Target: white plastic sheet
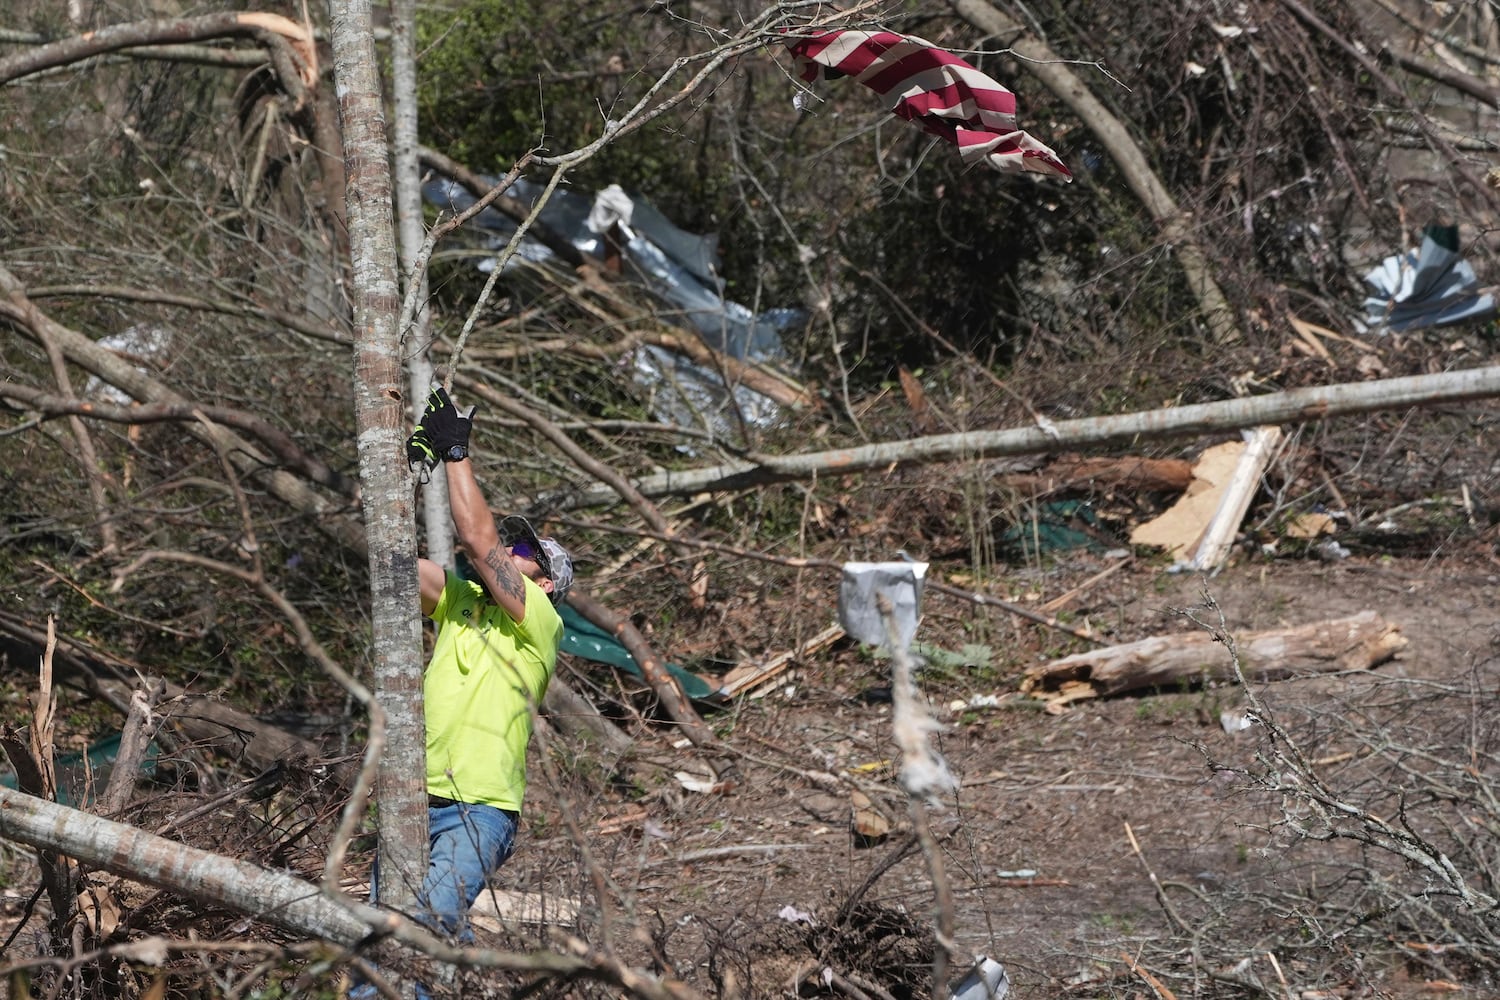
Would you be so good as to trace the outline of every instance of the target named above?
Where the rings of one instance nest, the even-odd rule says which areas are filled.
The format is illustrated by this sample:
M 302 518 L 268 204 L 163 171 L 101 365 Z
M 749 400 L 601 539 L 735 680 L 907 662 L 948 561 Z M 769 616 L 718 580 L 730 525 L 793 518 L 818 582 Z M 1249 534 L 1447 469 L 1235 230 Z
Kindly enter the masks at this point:
M 1007 971 L 1002 964 L 985 956 L 981 956 L 966 977 L 950 990 L 950 1000 L 1004 1000 L 1009 991 L 1010 983 Z
M 874 563 L 858 562 L 845 563 L 843 567 L 838 610 L 840 624 L 849 635 L 861 642 L 878 646 L 889 646 L 885 624 L 877 606 L 877 597 L 884 593 L 890 600 L 897 634 L 903 650 L 910 647 L 920 616 L 920 602 L 928 563 L 899 561 Z

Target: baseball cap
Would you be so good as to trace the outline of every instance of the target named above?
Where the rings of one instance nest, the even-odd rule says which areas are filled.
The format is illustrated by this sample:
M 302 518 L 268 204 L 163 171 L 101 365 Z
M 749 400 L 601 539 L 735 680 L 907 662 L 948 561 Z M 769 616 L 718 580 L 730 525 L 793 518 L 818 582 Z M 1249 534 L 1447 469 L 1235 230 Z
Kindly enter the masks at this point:
M 518 541 L 526 541 L 540 557 L 536 560 L 542 571 L 553 583 L 553 590 L 549 597 L 554 606 L 561 603 L 574 582 L 574 573 L 571 558 L 567 551 L 554 538 L 540 538 L 526 517 L 518 515 L 510 515 L 501 519 L 498 525 L 501 542 L 508 547 Z

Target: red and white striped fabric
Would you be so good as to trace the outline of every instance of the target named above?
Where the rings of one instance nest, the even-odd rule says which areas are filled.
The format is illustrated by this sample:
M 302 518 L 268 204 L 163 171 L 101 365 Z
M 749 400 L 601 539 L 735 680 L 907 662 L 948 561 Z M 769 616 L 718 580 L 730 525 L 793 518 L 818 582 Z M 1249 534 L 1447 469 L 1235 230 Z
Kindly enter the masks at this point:
M 807 82 L 849 76 L 883 95 L 897 98 L 892 113 L 957 146 L 965 164 L 983 161 L 1001 172 L 1034 172 L 1057 175 L 1071 181 L 1071 173 L 1052 150 L 1017 127 L 1015 94 L 959 57 L 920 38 L 882 31 L 836 30 L 787 42 L 801 78 Z

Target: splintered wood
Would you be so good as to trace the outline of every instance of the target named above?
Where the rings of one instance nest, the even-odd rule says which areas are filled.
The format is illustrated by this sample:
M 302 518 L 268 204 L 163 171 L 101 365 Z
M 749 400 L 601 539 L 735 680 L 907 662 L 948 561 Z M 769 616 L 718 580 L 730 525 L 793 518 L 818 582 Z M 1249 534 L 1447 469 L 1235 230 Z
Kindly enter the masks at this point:
M 718 693 L 723 697 L 729 698 L 764 685 L 795 663 L 829 645 L 844 635 L 843 629 L 836 624 L 825 629 L 801 644 L 798 648 L 780 653 L 764 661 L 753 661 L 741 664 L 725 675 Z
M 1268 464 L 1282 435 L 1278 427 L 1258 427 L 1243 441 L 1229 441 L 1206 450 L 1193 467 L 1193 479 L 1178 502 L 1160 516 L 1135 528 L 1130 536 L 1132 544 L 1162 547 L 1185 568 L 1211 571 L 1220 567 L 1228 556 L 1236 534 Z

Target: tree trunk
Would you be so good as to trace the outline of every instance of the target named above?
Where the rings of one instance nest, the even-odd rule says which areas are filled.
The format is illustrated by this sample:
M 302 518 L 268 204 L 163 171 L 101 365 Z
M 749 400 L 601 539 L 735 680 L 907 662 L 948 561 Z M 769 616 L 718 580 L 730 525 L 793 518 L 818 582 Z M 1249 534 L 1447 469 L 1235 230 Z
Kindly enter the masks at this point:
M 256 38 L 276 63 L 283 87 L 297 99 L 305 95 L 301 88 L 313 85 L 318 76 L 315 42 L 305 27 L 280 15 L 260 12 L 229 12 L 190 17 L 109 25 L 0 58 L 0 85 L 37 73 L 132 47 L 182 43 L 235 36 Z M 279 47 L 291 50 L 283 56 L 270 50 Z
M 348 945 L 360 941 L 371 929 L 343 906 L 320 894 L 315 886 L 292 875 L 213 854 L 129 826 L 58 805 L 16 791 L 0 788 L 0 836 L 79 860 L 89 867 L 165 888 L 208 906 L 226 906 L 295 932 Z
M 594 949 L 572 934 L 557 932 L 551 949 L 516 951 L 458 949 L 448 945 L 414 922 L 349 899 L 335 899 L 293 875 L 220 856 L 0 786 L 0 837 L 79 860 L 89 867 L 165 889 L 211 907 L 227 907 L 297 934 L 349 947 L 366 946 L 387 937 L 447 962 L 480 956 L 484 966 L 538 974 L 568 982 L 584 978 L 610 984 L 620 992 L 647 1000 L 700 1000 L 700 994 L 673 978 L 658 979 Z
M 772 483 L 938 462 L 1048 453 L 1075 447 L 1121 445 L 1214 432 L 1224 432 L 1266 424 L 1306 422 L 1347 415 L 1500 396 L 1500 365 L 1470 370 L 1305 388 L 1272 394 L 1103 417 L 1096 417 L 1014 429 L 952 433 L 822 452 L 762 457 L 703 469 L 668 472 L 642 478 L 631 485 L 643 497 L 741 490 Z M 558 503 L 571 508 L 616 502 L 618 492 L 603 488 L 579 493 Z
M 99 801 L 97 809 L 101 815 L 109 816 L 121 813 L 129 803 L 133 793 L 136 779 L 151 743 L 153 725 L 152 714 L 156 693 L 160 690 L 155 684 L 139 687 L 131 693 L 127 718 L 122 728 L 119 749 L 109 775 L 105 790 Z
M 410 907 L 427 869 L 425 731 L 422 710 L 422 644 L 413 497 L 404 457 L 405 408 L 397 324 L 399 309 L 391 180 L 372 17 L 368 0 L 332 3 L 331 39 L 344 145 L 355 329 L 354 390 L 362 491 L 372 588 L 373 690 L 389 721 L 386 734 L 371 733 L 372 742 L 385 737 L 376 797 L 379 809 L 379 860 L 386 903 L 402 909 Z
M 661 659 L 632 624 L 596 602 L 578 587 L 569 592 L 568 603 L 590 622 L 611 634 L 625 646 L 640 667 L 642 674 L 653 689 L 667 713 L 694 745 L 701 749 L 722 750 L 722 746 L 711 730 L 706 726 Z
M 191 693 L 176 685 L 164 684 L 161 700 L 155 709 L 162 722 L 181 732 L 192 745 L 209 749 L 254 771 L 263 770 L 279 763 L 303 761 L 312 766 L 322 766 L 326 753 L 319 744 L 256 718 L 212 697 Z M 114 701 L 133 700 L 132 688 L 123 682 L 101 678 L 97 686 Z M 349 765 L 341 763 L 333 769 L 334 778 L 342 783 L 350 781 L 353 775 Z
M 427 308 L 428 286 L 426 266 L 412 288 L 417 261 L 426 235 L 422 205 L 415 41 L 415 3 L 411 0 L 393 0 L 391 7 L 391 48 L 395 203 L 402 274 L 406 281 L 405 297 L 415 302 L 410 328 L 399 332 L 403 341 L 410 346 L 409 376 L 411 421 L 419 421 L 434 374 L 433 364 L 428 352 L 431 311 Z M 453 563 L 453 534 L 446 480 L 434 475 L 421 494 L 426 557 L 446 567 Z
M 1198 632 L 1160 636 L 1069 656 L 1028 670 L 1021 683 L 1022 691 L 1058 703 L 1154 688 L 1175 689 L 1208 681 L 1233 681 L 1235 676 L 1229 651 L 1216 633 Z M 1296 627 L 1234 637 L 1243 678 L 1252 683 L 1302 674 L 1368 669 L 1387 661 L 1408 644 L 1398 629 L 1370 610 L 1351 617 Z
M 588 745 L 597 753 L 609 759 L 600 760 L 600 765 L 609 771 L 634 750 L 634 741 L 602 715 L 594 704 L 559 677 L 554 677 L 544 696 L 542 707 L 545 717 L 560 732 L 580 743 Z

